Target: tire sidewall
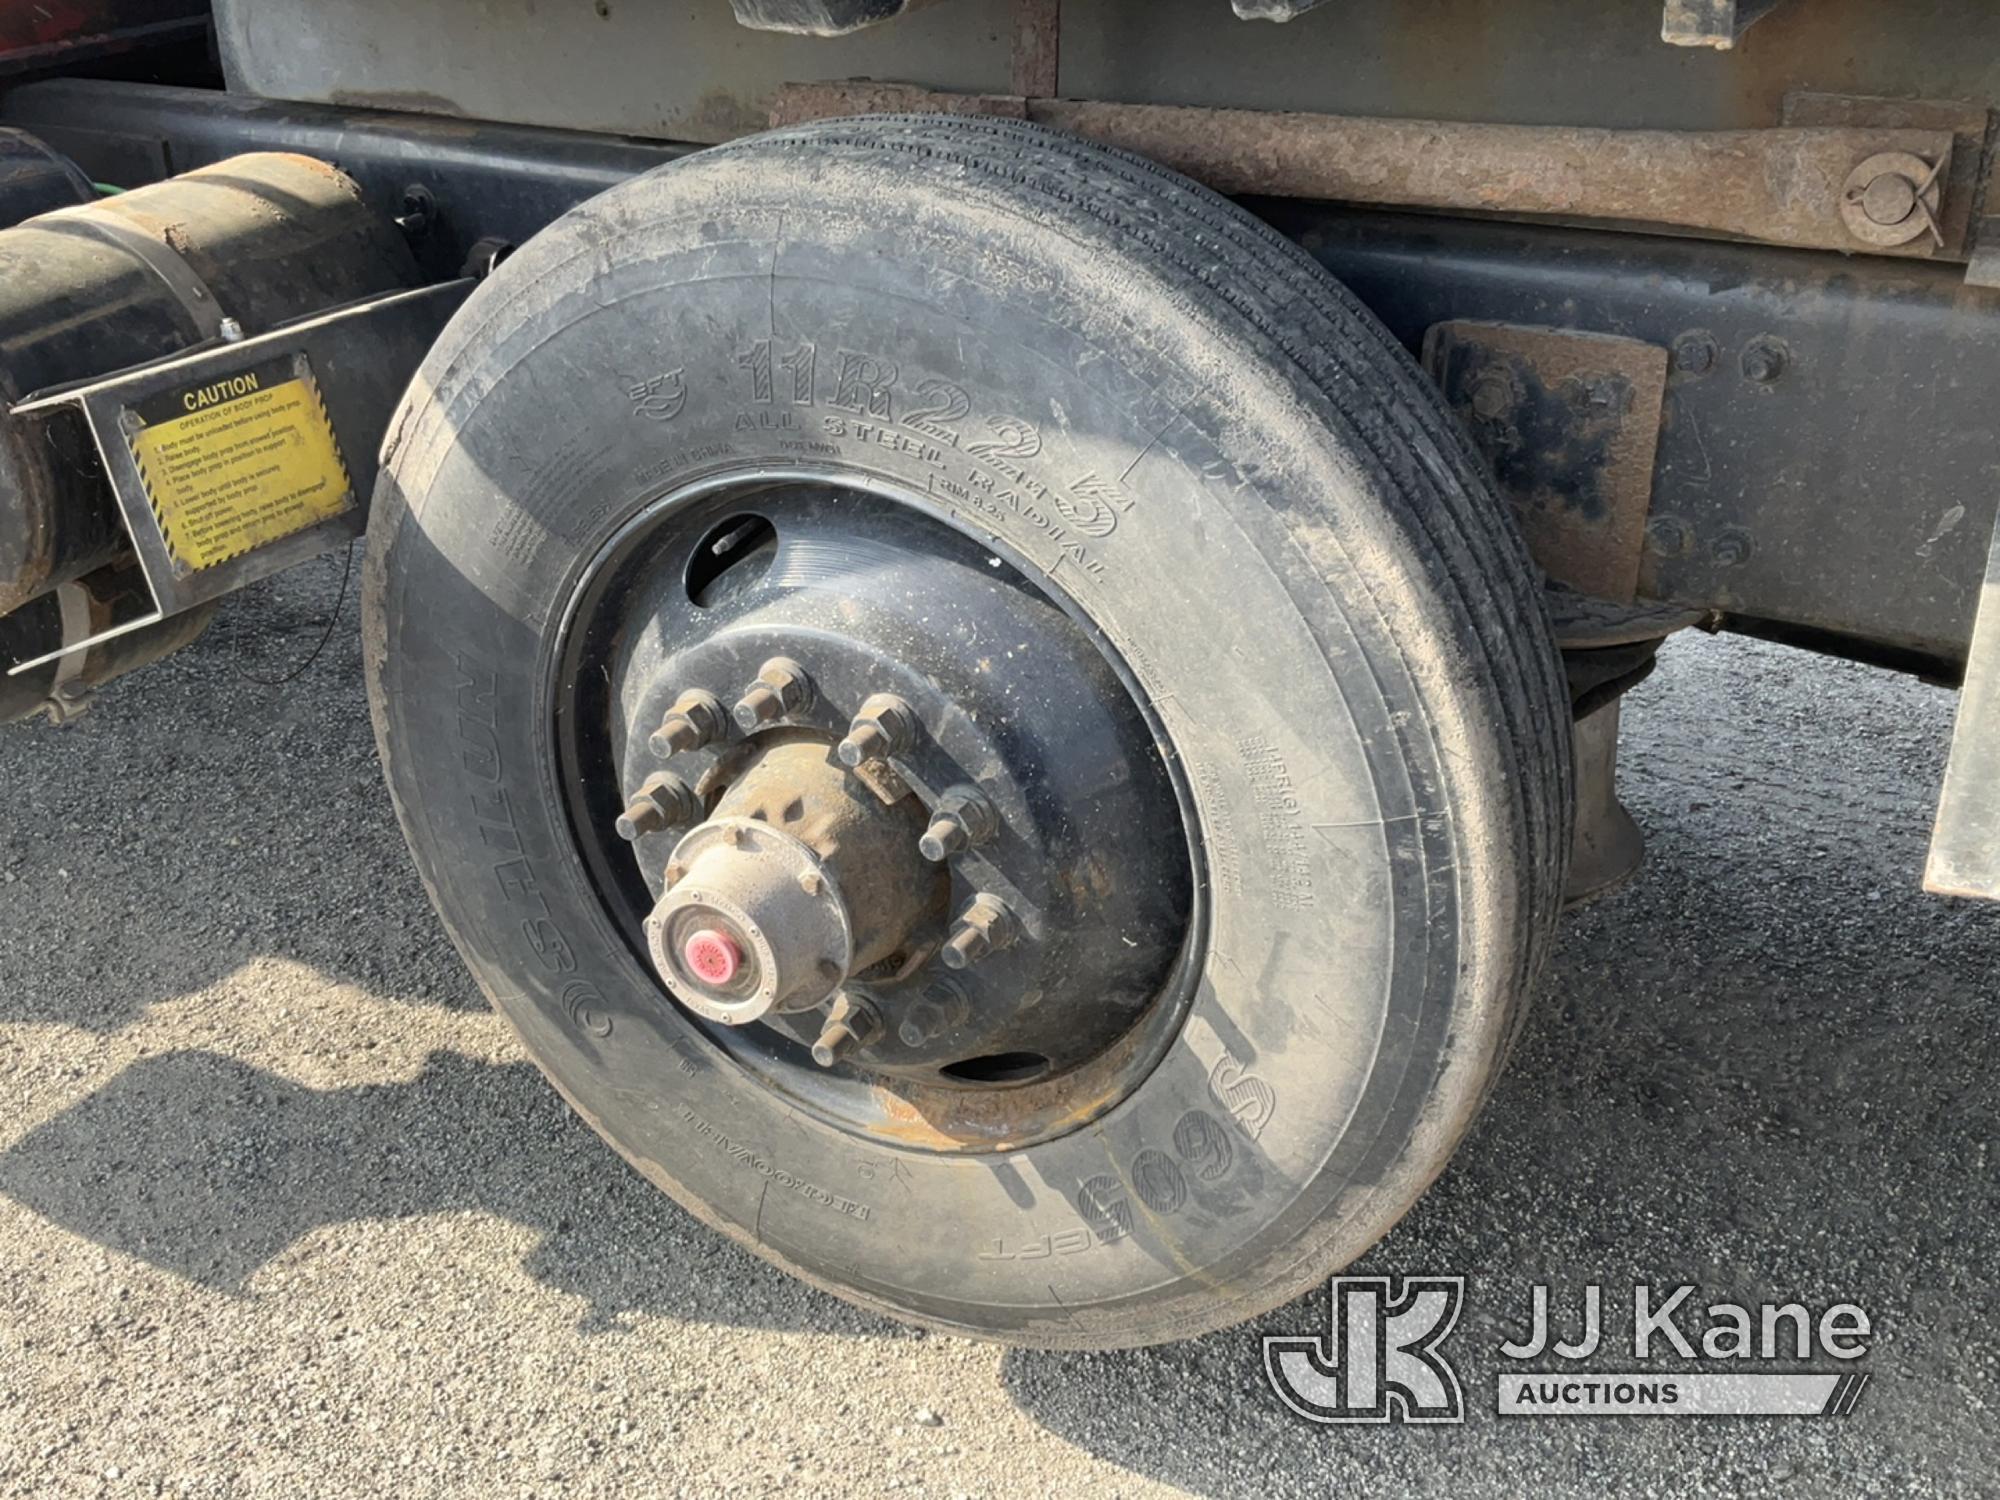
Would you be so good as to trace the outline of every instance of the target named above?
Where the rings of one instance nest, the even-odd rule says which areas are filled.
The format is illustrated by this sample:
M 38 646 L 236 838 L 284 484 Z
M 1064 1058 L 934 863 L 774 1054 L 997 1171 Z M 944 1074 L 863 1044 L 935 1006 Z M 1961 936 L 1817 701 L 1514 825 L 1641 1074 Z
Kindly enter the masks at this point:
M 1460 875 L 1476 861 L 1437 765 L 1438 682 L 1421 682 L 1379 598 L 1421 613 L 1425 586 L 1378 518 L 1383 504 L 1343 443 L 1232 329 L 1161 334 L 1160 289 L 1065 264 L 1028 224 L 951 222 L 964 206 L 857 213 L 835 172 L 733 192 L 726 167 L 700 182 L 686 164 L 625 187 L 516 255 L 466 306 L 398 419 L 371 537 L 369 666 L 391 785 L 426 881 L 475 974 L 564 1093 L 629 1159 L 703 1217 L 816 1283 L 909 1318 L 1038 1344 L 1123 1344 L 1218 1324 L 1310 1281 L 1366 1246 L 1415 1194 L 1399 1165 L 1413 1136 L 1456 1129 L 1470 1105 L 1439 1093 L 1449 1058 L 1496 1050 L 1499 1008 L 1460 973 Z M 1160 716 L 1197 812 L 1210 920 L 1200 985 L 1178 1038 L 1131 1097 L 1094 1125 L 1018 1152 L 950 1158 L 850 1136 L 748 1078 L 673 1005 L 589 887 L 554 779 L 551 664 L 566 602 L 605 541 L 644 506 L 718 471 L 835 468 L 897 492 L 1036 568 L 1106 633 Z M 785 387 L 811 347 L 811 384 Z

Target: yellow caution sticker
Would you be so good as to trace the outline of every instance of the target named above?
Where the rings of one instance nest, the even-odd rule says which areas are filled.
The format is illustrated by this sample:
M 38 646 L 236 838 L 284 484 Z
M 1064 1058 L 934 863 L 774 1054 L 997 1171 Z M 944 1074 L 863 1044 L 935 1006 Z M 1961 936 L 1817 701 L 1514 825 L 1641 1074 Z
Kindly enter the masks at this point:
M 171 558 L 183 572 L 213 567 L 336 516 L 353 505 L 352 484 L 315 382 L 302 357 L 285 358 L 152 397 L 128 412 L 127 435 Z

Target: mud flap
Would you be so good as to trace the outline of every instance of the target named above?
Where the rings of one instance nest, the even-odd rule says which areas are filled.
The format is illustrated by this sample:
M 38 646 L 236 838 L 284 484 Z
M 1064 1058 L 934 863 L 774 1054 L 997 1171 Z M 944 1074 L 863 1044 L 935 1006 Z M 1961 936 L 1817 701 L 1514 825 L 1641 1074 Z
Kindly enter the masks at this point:
M 1925 889 L 1935 894 L 2000 901 L 2000 529 L 1996 529 L 1988 563 L 1924 880 Z

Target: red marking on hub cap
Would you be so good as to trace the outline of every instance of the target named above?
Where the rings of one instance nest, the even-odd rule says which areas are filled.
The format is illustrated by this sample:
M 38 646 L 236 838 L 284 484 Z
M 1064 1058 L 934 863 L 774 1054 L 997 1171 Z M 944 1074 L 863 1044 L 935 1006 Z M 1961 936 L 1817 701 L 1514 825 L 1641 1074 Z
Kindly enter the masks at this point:
M 742 962 L 742 955 L 737 943 L 727 935 L 714 929 L 703 928 L 690 935 L 684 944 L 683 957 L 692 973 L 703 983 L 713 986 L 726 985 L 736 977 Z

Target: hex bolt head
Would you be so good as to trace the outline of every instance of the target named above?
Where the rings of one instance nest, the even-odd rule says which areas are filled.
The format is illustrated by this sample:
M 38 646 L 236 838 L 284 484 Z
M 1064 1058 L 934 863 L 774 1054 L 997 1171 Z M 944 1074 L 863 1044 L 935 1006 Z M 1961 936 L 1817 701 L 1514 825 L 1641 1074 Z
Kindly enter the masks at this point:
M 1513 382 L 1503 368 L 1488 368 L 1473 382 L 1470 392 L 1470 404 L 1475 416 L 1488 421 L 1498 421 L 1509 413 L 1517 403 Z
M 726 729 L 728 717 L 720 700 L 706 690 L 692 689 L 680 695 L 648 742 L 654 755 L 664 758 L 685 751 L 700 749 L 720 737 Z
M 1743 351 L 1740 362 L 1742 372 L 1749 381 L 1761 384 L 1769 384 L 1778 380 L 1784 372 L 1786 365 L 1786 354 L 1783 346 L 1773 339 L 1759 338 L 1751 342 Z
M 1711 555 L 1717 566 L 1725 568 L 1739 567 L 1749 561 L 1754 549 L 1753 538 L 1749 532 L 1741 528 L 1726 528 L 1715 537 L 1710 548 Z
M 950 788 L 943 794 L 926 830 L 919 840 L 919 850 L 925 859 L 935 863 L 986 841 L 998 830 L 999 817 L 991 802 L 975 787 L 964 785 Z
M 1688 375 L 1700 375 L 1708 373 L 1713 367 L 1717 356 L 1717 347 L 1712 337 L 1702 332 L 1691 332 L 1678 337 L 1673 346 L 1673 362 L 1675 370 Z
M 1019 923 L 1007 906 L 998 898 L 986 892 L 975 897 L 958 919 L 951 936 L 939 954 L 948 969 L 963 970 L 1012 944 L 1019 935 Z
M 916 712 L 899 696 L 883 693 L 869 697 L 851 722 L 849 733 L 836 748 L 841 764 L 854 768 L 904 752 L 914 743 L 917 726 Z
M 880 1016 L 868 1002 L 843 994 L 834 1001 L 822 1030 L 811 1049 L 812 1058 L 817 1065 L 828 1068 L 870 1042 L 881 1032 Z
M 1657 515 L 1648 520 L 1645 533 L 1645 548 L 1654 556 L 1672 559 L 1687 556 L 1694 545 L 1692 529 L 1680 518 L 1669 515 Z
M 634 841 L 643 835 L 689 824 L 698 820 L 700 814 L 699 799 L 685 781 L 669 772 L 660 772 L 648 777 L 616 822 L 615 829 L 621 840 Z
M 733 715 L 740 728 L 747 733 L 808 708 L 815 697 L 815 687 L 803 668 L 789 658 L 775 657 L 764 662 L 757 677 L 734 707 Z

